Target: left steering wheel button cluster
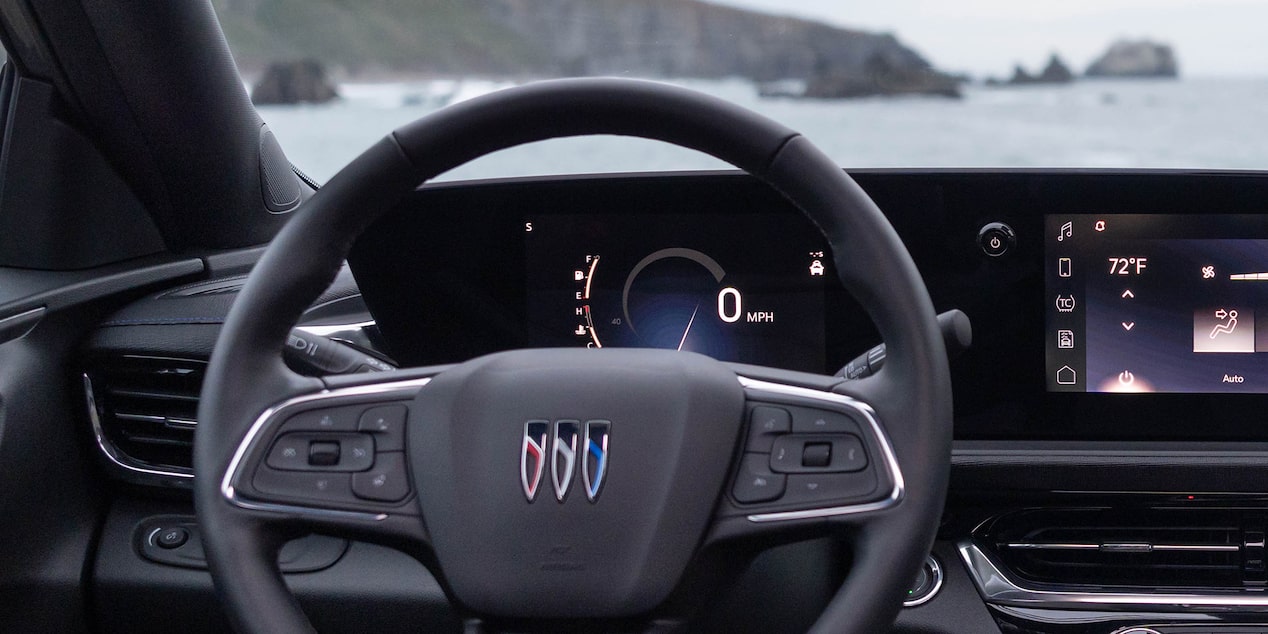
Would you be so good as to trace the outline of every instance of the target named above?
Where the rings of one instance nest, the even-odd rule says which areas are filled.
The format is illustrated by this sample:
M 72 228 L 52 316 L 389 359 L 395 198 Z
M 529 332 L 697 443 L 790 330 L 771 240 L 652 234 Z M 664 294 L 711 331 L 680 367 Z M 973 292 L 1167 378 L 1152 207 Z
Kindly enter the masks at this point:
M 404 449 L 408 408 L 401 402 L 372 402 L 359 405 L 341 405 L 307 410 L 292 414 L 279 425 L 263 458 L 257 465 L 251 482 L 257 494 L 274 501 L 307 501 L 363 507 L 368 503 L 398 503 L 409 497 L 411 491 Z

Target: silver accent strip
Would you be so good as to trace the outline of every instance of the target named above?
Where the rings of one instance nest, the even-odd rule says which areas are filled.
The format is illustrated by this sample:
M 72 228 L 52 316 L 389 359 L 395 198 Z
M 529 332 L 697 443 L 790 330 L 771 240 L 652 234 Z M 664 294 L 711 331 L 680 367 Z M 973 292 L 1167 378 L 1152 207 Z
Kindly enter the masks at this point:
M 1016 542 L 1004 544 L 1007 548 L 1026 550 L 1100 550 L 1100 544 L 1049 543 Z
M 97 446 L 101 453 L 107 458 L 110 463 L 126 472 L 146 476 L 154 476 L 162 478 L 192 479 L 194 475 L 192 471 L 186 470 L 166 469 L 135 464 L 119 451 L 110 440 L 106 437 L 97 405 L 91 380 L 86 372 L 82 375 L 88 412 Z
M 1241 549 L 1239 545 L 1155 544 L 1140 542 L 1093 544 L 1075 543 L 1011 542 L 1002 545 L 1008 548 L 1022 550 L 1048 550 L 1052 551 L 1067 550 L 1092 550 L 1108 552 L 1130 552 L 1134 553 L 1159 551 L 1170 552 L 1237 552 Z
M 1088 610 L 1124 610 L 1187 611 L 1196 608 L 1203 610 L 1218 609 L 1263 611 L 1268 609 L 1268 593 L 1261 590 L 1245 590 L 1233 589 L 1202 594 L 1191 592 L 1096 592 L 1064 590 L 1048 590 L 1026 587 L 1015 581 L 984 551 L 969 538 L 956 545 L 972 579 L 987 603 L 999 605 L 1035 608 L 1058 608 Z
M 927 558 L 925 563 L 929 565 L 934 582 L 932 588 L 926 593 L 913 599 L 903 600 L 903 607 L 916 607 L 925 604 L 934 598 L 940 590 L 944 582 L 944 574 L 942 566 L 936 557 L 930 554 Z
M 30 333 L 40 322 L 47 307 L 40 306 L 23 312 L 0 318 L 0 344 L 20 339 Z
M 905 495 L 904 480 L 891 444 L 880 424 L 874 411 L 868 404 L 848 396 L 806 388 L 752 379 L 742 376 L 736 376 L 749 396 L 759 396 L 763 392 L 779 396 L 790 396 L 818 400 L 848 410 L 864 419 L 870 427 L 881 449 L 881 460 L 885 469 L 889 472 L 893 487 L 887 498 L 874 502 L 812 509 L 753 514 L 746 518 L 755 523 L 832 517 L 878 511 L 890 508 L 901 502 Z
M 269 502 L 258 502 L 244 499 L 238 496 L 234 484 L 241 475 L 244 459 L 256 442 L 261 432 L 290 410 L 298 406 L 326 400 L 365 396 L 409 396 L 432 380 L 424 378 L 328 390 L 294 397 L 267 409 L 259 415 L 246 434 L 236 450 L 221 481 L 220 491 L 225 499 L 236 506 L 249 510 L 279 512 L 312 517 L 380 521 L 387 519 L 389 514 L 338 510 Z
M 317 336 L 332 337 L 336 335 L 343 334 L 349 335 L 358 333 L 364 329 L 376 325 L 376 321 L 370 320 L 370 321 L 348 324 L 296 326 L 295 329 Z

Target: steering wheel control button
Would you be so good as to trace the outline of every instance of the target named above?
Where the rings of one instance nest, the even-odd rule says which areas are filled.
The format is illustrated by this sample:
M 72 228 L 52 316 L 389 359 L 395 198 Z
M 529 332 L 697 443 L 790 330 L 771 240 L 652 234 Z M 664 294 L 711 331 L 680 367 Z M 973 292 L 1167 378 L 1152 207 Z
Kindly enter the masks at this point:
M 787 476 L 787 490 L 780 501 L 789 503 L 809 506 L 841 501 L 863 499 L 872 494 L 877 488 L 877 480 L 871 470 L 855 473 L 791 474 Z
M 408 411 L 405 405 L 395 404 L 375 407 L 366 410 L 360 417 L 357 430 L 374 434 L 378 451 L 402 451 L 404 447 L 405 425 Z
M 791 416 L 787 409 L 770 406 L 760 405 L 753 407 L 750 415 L 750 425 L 746 451 L 753 452 L 769 452 L 777 436 L 791 431 Z
M 993 222 L 985 225 L 980 229 L 977 239 L 978 245 L 987 256 L 994 257 L 1002 256 L 1016 245 L 1016 234 L 1010 226 L 999 222 Z
M 814 443 L 808 443 L 804 446 L 802 454 L 802 467 L 823 468 L 828 467 L 831 461 L 832 453 L 832 443 L 816 442 Z
M 309 443 L 308 454 L 308 464 L 311 466 L 334 466 L 338 464 L 340 459 L 340 443 L 328 441 L 313 441 Z
M 355 504 L 358 500 L 351 492 L 351 474 L 335 472 L 314 472 L 280 471 L 265 467 L 258 470 L 252 482 L 259 492 L 285 499 L 309 500 L 330 503 L 346 502 Z
M 770 456 L 771 470 L 780 473 L 828 472 L 849 472 L 863 470 L 869 464 L 861 442 L 856 436 L 845 434 L 817 434 L 811 435 L 792 434 L 779 437 L 774 442 Z
M 267 464 L 275 469 L 294 470 L 306 470 L 309 465 L 309 451 L 310 437 L 305 434 L 287 434 L 278 438 L 275 442 L 267 457 Z
M 739 471 L 732 493 L 736 501 L 742 503 L 751 503 L 772 501 L 780 498 L 784 493 L 787 476 L 774 473 L 768 467 L 769 458 L 768 454 L 746 454 L 742 459 Z
M 797 433 L 859 434 L 859 426 L 853 419 L 846 415 L 838 412 L 806 408 L 794 408 L 793 413 L 792 432 Z
M 288 418 L 281 428 L 281 432 L 305 431 L 356 432 L 358 420 L 363 408 L 355 406 L 345 406 L 310 410 L 298 413 Z
M 275 469 L 297 471 L 365 471 L 374 464 L 375 440 L 371 435 L 359 433 L 314 433 L 301 432 L 284 434 L 276 440 L 267 457 L 266 464 Z
M 387 502 L 400 502 L 410 493 L 403 452 L 380 453 L 372 470 L 361 473 L 357 473 L 352 476 L 352 490 L 357 497 L 368 500 Z
M 154 543 L 161 548 L 169 550 L 179 548 L 188 542 L 190 536 L 188 529 L 178 527 L 159 529 L 154 538 Z

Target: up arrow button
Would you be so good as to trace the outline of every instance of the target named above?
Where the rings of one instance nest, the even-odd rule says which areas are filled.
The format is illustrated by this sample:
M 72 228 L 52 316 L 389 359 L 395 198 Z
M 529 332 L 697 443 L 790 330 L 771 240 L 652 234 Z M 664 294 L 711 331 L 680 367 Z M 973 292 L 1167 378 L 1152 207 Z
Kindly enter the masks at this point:
M 1130 299 L 1135 297 L 1133 292 L 1129 289 L 1127 289 L 1122 293 L 1121 297 L 1126 299 Z

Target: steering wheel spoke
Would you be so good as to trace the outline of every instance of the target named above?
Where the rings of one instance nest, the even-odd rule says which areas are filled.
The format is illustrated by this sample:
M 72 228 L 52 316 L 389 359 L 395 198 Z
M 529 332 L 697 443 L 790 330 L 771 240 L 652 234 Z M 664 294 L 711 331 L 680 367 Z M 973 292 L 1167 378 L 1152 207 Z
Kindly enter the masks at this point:
M 724 539 L 782 531 L 828 530 L 841 523 L 860 524 L 902 502 L 906 488 L 891 442 L 874 408 L 865 401 L 821 389 L 740 376 L 746 395 L 745 424 L 732 474 L 717 511 L 711 539 Z
M 426 541 L 408 461 L 407 424 L 409 409 L 419 389 L 431 380 L 425 376 L 398 376 L 372 375 L 374 379 L 287 398 L 266 409 L 254 422 L 237 449 L 221 482 L 221 494 L 235 509 L 283 532 L 302 530 L 348 535 L 389 543 Z

